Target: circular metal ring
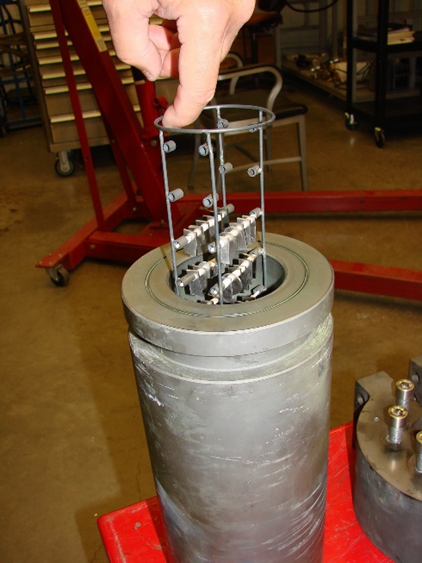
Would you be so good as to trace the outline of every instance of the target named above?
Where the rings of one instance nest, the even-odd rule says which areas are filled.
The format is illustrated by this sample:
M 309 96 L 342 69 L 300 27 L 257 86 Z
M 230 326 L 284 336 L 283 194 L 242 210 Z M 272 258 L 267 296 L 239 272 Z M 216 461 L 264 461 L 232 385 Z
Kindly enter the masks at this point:
M 231 110 L 235 109 L 244 111 L 247 110 L 258 114 L 258 118 L 262 115 L 262 121 L 249 123 L 235 127 L 230 125 L 229 123 L 227 128 L 215 128 L 211 129 L 207 128 L 178 128 L 166 127 L 162 125 L 163 116 L 161 116 L 154 121 L 155 126 L 160 130 L 167 133 L 188 134 L 223 134 L 227 132 L 233 133 L 246 132 L 259 129 L 264 128 L 271 124 L 275 119 L 275 114 L 271 111 L 262 107 L 251 105 L 227 104 L 220 105 L 214 105 L 206 106 L 203 111 L 216 110 Z
M 330 313 L 333 296 L 333 274 L 331 266 L 319 252 L 304 243 L 279 235 L 269 234 L 267 238 L 267 252 L 270 259 L 281 265 L 285 273 L 284 280 L 275 290 L 259 299 L 242 303 L 211 306 L 177 297 L 170 285 L 169 246 L 155 249 L 136 262 L 125 275 L 122 286 L 122 296 L 126 316 L 131 329 L 142 338 L 167 350 L 183 352 L 194 355 L 222 356 L 255 353 L 277 348 L 308 334 L 320 324 Z

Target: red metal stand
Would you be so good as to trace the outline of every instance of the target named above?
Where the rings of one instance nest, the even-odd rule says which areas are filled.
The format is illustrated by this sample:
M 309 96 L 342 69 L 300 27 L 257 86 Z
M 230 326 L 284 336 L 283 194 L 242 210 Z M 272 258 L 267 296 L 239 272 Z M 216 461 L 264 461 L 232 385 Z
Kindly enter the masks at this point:
M 154 86 L 137 73 L 134 77 L 144 125 L 139 122 L 122 84 L 86 1 L 82 0 L 50 0 L 54 20 L 64 66 L 94 208 L 95 218 L 81 229 L 60 248 L 44 257 L 37 265 L 50 271 L 62 266 L 71 271 L 86 257 L 90 257 L 131 263 L 150 250 L 168 241 L 167 219 L 158 138 L 153 122 L 163 104 L 155 96 Z M 319 192 L 311 193 L 267 193 L 266 207 L 269 213 L 304 213 L 422 211 L 422 189 L 417 190 Z M 91 83 L 100 108 L 123 184 L 123 192 L 107 207 L 103 208 L 92 159 L 66 38 L 65 29 L 70 38 Z M 422 300 L 422 271 L 417 271 L 344 262 L 332 260 L 336 276 L 336 288 L 404 298 Z M 172 206 L 174 215 L 176 236 L 200 214 L 202 196 L 188 195 Z M 248 213 L 259 203 L 259 195 L 252 193 L 231 194 L 237 213 Z M 128 219 L 148 220 L 148 224 L 136 236 L 114 232 L 121 222 Z
M 137 75 L 135 79 L 137 92 L 142 109 L 143 126 L 141 125 L 131 104 L 89 8 L 85 0 L 50 0 L 51 7 L 77 129 L 96 219 L 86 225 L 62 246 L 42 259 L 36 266 L 51 269 L 61 265 L 71 271 L 86 257 L 133 262 L 144 253 L 168 241 L 167 217 L 157 130 L 153 126 L 154 119 L 159 116 L 159 104 L 155 97 L 154 86 Z M 66 31 L 90 80 L 100 109 L 123 185 L 123 191 L 106 209 L 102 206 L 100 192 L 93 164 L 66 35 Z M 175 230 L 179 232 L 196 217 L 199 203 L 185 206 L 175 206 Z M 137 219 L 149 221 L 138 236 L 131 236 L 113 232 L 126 219 Z
M 392 563 L 390 559 L 380 552 L 365 536 L 355 518 L 352 501 L 351 477 L 351 469 L 354 465 L 354 457 L 351 445 L 352 423 L 333 430 L 330 434 L 327 503 L 324 548 L 324 563 Z M 100 517 L 98 523 L 102 538 L 111 563 L 135 563 L 147 561 L 151 563 L 166 563 L 166 553 L 161 514 L 157 498 L 155 497 Z

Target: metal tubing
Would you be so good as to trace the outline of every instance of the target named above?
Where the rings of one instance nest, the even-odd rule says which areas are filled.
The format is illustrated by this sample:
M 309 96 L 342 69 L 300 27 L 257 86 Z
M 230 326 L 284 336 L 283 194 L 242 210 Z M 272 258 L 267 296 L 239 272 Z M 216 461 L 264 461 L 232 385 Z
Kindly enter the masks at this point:
M 218 151 L 220 170 L 223 165 L 225 161 L 224 156 L 224 139 L 223 134 L 217 134 L 217 141 Z M 227 205 L 226 192 L 226 179 L 225 174 L 220 171 L 222 200 L 223 206 Z M 217 120 L 221 120 L 221 112 L 220 108 L 217 108 Z
M 263 253 L 262 257 L 263 261 L 263 284 L 266 288 L 268 284 L 267 275 L 267 267 L 266 244 L 266 236 L 265 213 L 265 204 L 264 181 L 264 163 L 263 154 L 264 150 L 263 146 L 264 142 L 264 130 L 261 128 L 259 131 L 259 164 L 260 172 L 259 176 L 260 188 L 260 197 L 261 219 L 261 229 L 262 245 Z M 263 115 L 261 111 L 259 113 L 259 123 L 263 123 Z
M 216 250 L 216 257 L 218 277 L 219 295 L 219 301 L 220 305 L 223 305 L 222 269 L 221 261 L 220 238 L 218 216 L 218 196 L 216 184 L 214 161 L 214 156 L 212 144 L 211 134 L 208 132 L 206 137 L 207 141 L 211 183 L 213 203 L 212 204 L 214 217 L 214 221 Z
M 176 259 L 176 255 L 174 241 L 175 241 L 174 236 L 173 223 L 171 205 L 171 201 L 168 182 L 167 170 L 166 155 L 168 151 L 164 150 L 164 135 L 163 131 L 159 131 L 159 138 L 161 150 L 162 159 L 163 175 L 163 179 L 164 187 L 166 198 L 166 207 L 168 220 L 168 224 L 171 247 L 171 255 L 173 267 L 173 278 L 174 286 L 176 294 L 179 294 L 179 286 L 177 276 Z

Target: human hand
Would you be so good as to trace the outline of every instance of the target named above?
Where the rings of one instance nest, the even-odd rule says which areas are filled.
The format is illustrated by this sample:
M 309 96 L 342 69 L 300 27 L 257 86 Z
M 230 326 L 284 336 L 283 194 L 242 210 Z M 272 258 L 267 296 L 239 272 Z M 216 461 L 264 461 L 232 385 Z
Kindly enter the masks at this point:
M 107 13 L 114 45 L 118 57 L 124 62 L 141 70 L 148 79 L 179 77 L 179 83 L 173 104 L 165 111 L 162 124 L 169 127 L 182 127 L 191 123 L 198 117 L 204 107 L 214 95 L 220 64 L 227 54 L 239 30 L 252 14 L 256 0 L 102 0 Z M 149 24 L 149 19 L 154 13 L 164 20 L 162 26 Z

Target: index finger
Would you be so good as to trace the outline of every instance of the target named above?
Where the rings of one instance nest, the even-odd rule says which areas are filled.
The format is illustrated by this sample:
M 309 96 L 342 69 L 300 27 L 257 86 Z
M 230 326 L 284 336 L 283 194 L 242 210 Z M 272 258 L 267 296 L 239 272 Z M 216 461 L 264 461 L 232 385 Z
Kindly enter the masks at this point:
M 160 75 L 162 67 L 162 59 L 157 47 L 151 40 L 149 36 L 149 17 L 153 14 L 141 8 L 137 3 L 125 0 L 103 0 L 103 4 L 106 11 L 115 49 L 118 57 L 127 64 L 138 68 L 144 72 L 149 79 L 155 79 Z
M 225 54 L 226 45 L 232 43 L 229 36 L 226 40 L 228 16 L 223 13 L 209 13 L 213 9 L 205 11 L 201 10 L 192 10 L 186 15 L 180 16 L 177 22 L 180 45 L 179 58 L 179 84 L 173 104 L 169 107 L 164 115 L 163 124 L 168 127 L 182 127 L 195 121 L 205 106 L 214 96 L 220 63 Z

